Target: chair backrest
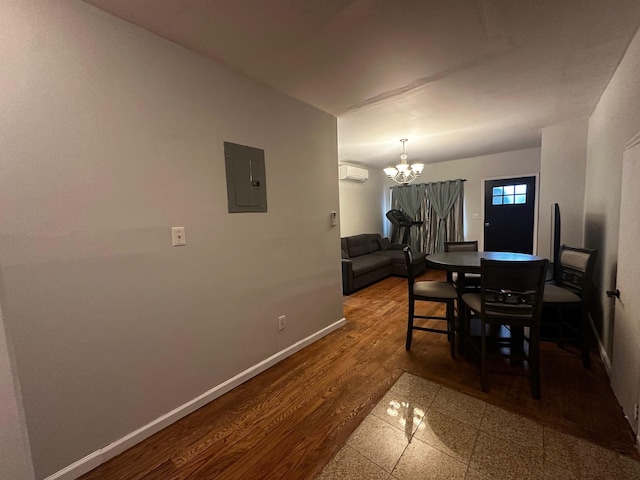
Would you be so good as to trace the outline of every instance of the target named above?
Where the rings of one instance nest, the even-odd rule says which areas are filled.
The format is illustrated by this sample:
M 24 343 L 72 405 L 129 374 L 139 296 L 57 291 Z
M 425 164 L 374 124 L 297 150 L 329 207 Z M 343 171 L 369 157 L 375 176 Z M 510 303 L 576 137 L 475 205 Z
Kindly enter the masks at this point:
M 403 250 L 405 256 L 406 270 L 407 274 L 408 286 L 409 298 L 411 299 L 413 295 L 413 285 L 415 280 L 413 264 L 413 258 L 410 246 L 406 246 Z
M 457 242 L 445 242 L 444 246 L 445 252 L 470 251 L 478 251 L 478 241 L 459 241 Z
M 406 268 L 407 272 L 407 276 L 410 280 L 410 284 L 414 284 L 414 278 L 413 257 L 412 252 L 410 246 L 406 246 L 403 250 L 405 257 Z
M 481 259 L 481 314 L 488 320 L 493 319 L 500 323 L 506 323 L 525 326 L 532 326 L 540 321 L 544 283 L 549 261 L 545 259 L 530 261 L 500 261 Z
M 478 241 L 453 241 L 449 242 L 445 242 L 444 247 L 444 251 L 447 252 L 473 251 L 478 251 Z M 447 281 L 451 283 L 458 279 L 456 275 L 455 278 L 453 272 L 447 271 L 446 275 Z
M 561 245 L 559 252 L 559 271 L 556 280 L 556 285 L 569 290 L 580 296 L 584 300 L 588 295 L 590 291 L 597 253 L 597 250 L 572 247 L 565 245 Z

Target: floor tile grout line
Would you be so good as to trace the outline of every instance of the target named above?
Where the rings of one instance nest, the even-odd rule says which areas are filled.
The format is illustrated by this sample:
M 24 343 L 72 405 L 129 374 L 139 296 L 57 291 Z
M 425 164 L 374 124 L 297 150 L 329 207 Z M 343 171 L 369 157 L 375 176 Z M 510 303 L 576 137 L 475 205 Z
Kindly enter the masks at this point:
M 354 447 L 348 445 L 349 438 L 355 433 L 355 429 L 341 448 L 347 446 L 356 452 L 364 458 L 372 463 L 387 473 L 392 476 L 394 470 L 411 441 L 410 438 L 407 442 L 407 444 L 404 448 L 398 459 L 391 468 L 390 471 L 387 471 L 384 466 L 381 465 L 376 461 L 369 456 Z M 361 423 L 361 425 L 365 421 L 370 417 L 374 418 L 385 423 L 398 430 L 402 430 L 397 427 L 397 426 L 389 424 L 389 423 L 375 415 L 372 411 L 368 413 Z M 412 434 L 411 438 L 414 436 Z
M 415 437 L 415 436 L 418 431 L 419 425 L 423 423 L 426 416 L 426 412 L 431 408 L 431 406 L 425 411 L 425 415 L 418 426 L 412 436 L 412 440 L 415 439 L 422 442 L 441 453 L 458 462 L 465 464 L 465 477 L 466 479 L 470 466 L 471 455 L 466 463 L 462 462 L 457 458 L 443 451 L 438 448 L 427 443 L 420 439 Z M 475 448 L 475 444 L 477 441 L 477 434 L 474 440 L 474 447 L 471 449 Z M 398 462 L 403 457 L 401 456 Z M 433 405 L 433 399 L 431 403 Z M 437 390 L 440 391 L 441 389 Z M 435 401 L 435 395 L 434 398 Z
M 394 465 L 391 469 L 390 475 L 393 476 L 393 473 L 398 465 L 404 454 L 411 443 L 411 439 L 410 439 L 400 455 Z
M 467 465 L 467 469 L 465 473 L 465 480 L 469 475 L 471 467 L 471 463 L 475 450 L 476 446 L 478 442 L 479 434 L 479 430 L 478 433 L 475 438 L 474 441 L 473 448 L 472 446 L 471 451 Z
M 420 424 L 425 421 L 423 417 L 419 425 L 413 433 L 411 438 L 422 442 L 441 453 L 452 459 L 465 465 L 466 468 L 465 473 L 466 478 L 470 466 L 472 454 L 478 439 L 478 435 L 481 430 L 480 426 L 476 427 L 465 422 L 460 422 L 467 426 L 476 430 L 476 435 L 474 440 L 474 444 L 471 450 L 472 453 L 466 462 L 463 462 L 458 458 L 446 452 L 441 450 L 436 446 L 431 445 L 416 437 L 416 433 L 418 432 Z M 457 395 L 457 394 L 468 396 L 468 395 L 438 384 L 438 388 L 431 401 L 425 411 L 425 416 L 428 411 L 432 409 L 438 394 L 447 389 Z M 477 399 L 483 404 L 482 412 L 482 416 L 480 420 L 480 425 L 486 413 L 487 406 L 487 402 L 481 399 Z M 434 410 L 433 411 L 450 418 L 450 415 Z M 407 446 L 394 467 L 398 464 L 408 445 Z M 389 391 L 393 391 L 393 385 Z

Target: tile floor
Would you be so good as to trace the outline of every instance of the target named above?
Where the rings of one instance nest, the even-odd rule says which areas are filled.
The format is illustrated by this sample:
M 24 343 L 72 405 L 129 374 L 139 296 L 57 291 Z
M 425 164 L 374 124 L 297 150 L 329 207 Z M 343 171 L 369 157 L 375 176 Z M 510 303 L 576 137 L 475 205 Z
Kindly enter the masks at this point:
M 605 480 L 640 479 L 640 462 L 588 442 L 541 425 L 536 422 L 405 372 L 350 437 L 344 446 L 315 480 L 347 480 L 371 479 L 389 480 L 450 479 L 475 480 L 530 479 L 563 480 L 582 479 Z

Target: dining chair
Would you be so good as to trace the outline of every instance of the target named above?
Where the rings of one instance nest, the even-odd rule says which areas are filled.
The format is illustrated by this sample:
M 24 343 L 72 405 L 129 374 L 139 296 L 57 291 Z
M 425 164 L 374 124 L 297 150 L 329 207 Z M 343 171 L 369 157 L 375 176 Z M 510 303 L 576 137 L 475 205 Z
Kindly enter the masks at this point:
M 578 342 L 581 350 L 582 361 L 585 368 L 591 368 L 590 358 L 589 337 L 590 327 L 588 313 L 597 250 L 572 247 L 565 245 L 561 245 L 558 256 L 558 267 L 552 283 L 548 283 L 545 287 L 543 298 L 543 307 L 546 311 L 550 309 L 555 311 L 553 315 L 547 315 L 543 317 L 542 327 L 545 340 L 555 341 L 562 347 L 565 340 Z
M 456 290 L 449 282 L 433 281 L 415 281 L 413 259 L 411 248 L 408 246 L 403 249 L 405 256 L 407 270 L 408 292 L 408 322 L 406 342 L 406 351 L 411 349 L 413 330 L 417 330 L 437 333 L 446 334 L 450 343 L 450 348 L 451 356 L 455 358 L 455 301 L 459 298 Z M 419 315 L 415 314 L 415 305 L 416 301 L 420 301 L 444 303 L 446 307 L 446 311 L 445 316 L 435 316 Z M 446 329 L 428 327 L 424 324 L 419 326 L 415 324 L 415 319 L 446 321 Z
M 487 367 L 488 355 L 509 358 L 512 364 L 525 360 L 528 364 L 531 389 L 533 398 L 540 398 L 540 376 L 539 367 L 540 345 L 540 326 L 544 283 L 548 263 L 546 259 L 527 261 L 500 261 L 481 259 L 481 288 L 479 293 L 466 293 L 462 297 L 466 311 L 465 334 L 466 343 L 465 352 L 469 352 L 469 347 L 473 348 L 480 356 L 480 376 L 482 390 L 488 392 Z M 489 333 L 498 330 L 503 331 L 503 325 L 509 334 L 504 336 L 493 336 L 489 338 L 496 347 L 495 351 L 489 352 L 487 346 Z M 480 325 L 479 344 L 472 338 L 470 324 L 476 318 Z M 526 340 L 528 346 L 526 350 L 523 345 Z M 470 312 L 474 313 L 473 319 Z
M 457 241 L 445 242 L 444 246 L 445 252 L 478 251 L 478 240 L 473 241 Z M 480 286 L 480 274 L 474 273 L 464 273 L 464 289 L 469 290 L 478 289 Z M 456 272 L 447 272 L 447 281 L 454 284 L 457 288 L 459 274 Z
M 445 252 L 464 251 L 478 251 L 478 240 L 472 241 L 448 241 L 444 243 L 445 248 Z

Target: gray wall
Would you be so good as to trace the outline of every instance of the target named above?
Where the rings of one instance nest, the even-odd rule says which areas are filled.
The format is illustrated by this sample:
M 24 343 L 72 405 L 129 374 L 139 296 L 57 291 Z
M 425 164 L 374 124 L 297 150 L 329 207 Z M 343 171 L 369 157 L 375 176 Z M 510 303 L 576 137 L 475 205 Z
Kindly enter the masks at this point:
M 620 194 L 623 152 L 627 141 L 640 131 L 640 56 L 640 31 L 635 36 L 619 66 L 602 96 L 589 121 L 586 180 L 585 191 L 585 227 L 584 236 L 585 246 L 599 249 L 599 256 L 596 266 L 596 280 L 599 296 L 593 315 L 606 355 L 610 358 L 613 346 L 612 340 L 614 309 L 615 303 L 605 295 L 606 290 L 614 289 L 618 261 L 625 261 L 618 258 L 618 237 L 620 206 Z
M 561 226 L 561 241 L 569 246 L 583 246 L 584 208 L 588 124 L 588 119 L 578 119 L 547 127 L 542 129 L 542 137 L 540 179 L 540 207 L 538 237 L 538 254 L 552 259 L 551 224 L 551 205 L 557 202 L 560 208 Z
M 11 346 L 7 339 L 2 314 L 0 310 L 0 443 L 0 478 L 15 480 L 29 480 L 34 478 L 34 474 L 31 459 L 19 386 L 11 352 Z
M 2 80 L 0 205 L 0 298 L 6 328 L 12 339 L 36 475 L 44 477 L 105 446 L 285 348 L 342 319 L 339 228 L 330 226 L 329 211 L 338 210 L 336 118 L 271 90 L 77 0 L 46 2 L 33 0 L 0 4 L 0 76 Z M 227 214 L 223 140 L 265 149 L 269 213 Z M 187 246 L 171 248 L 170 226 L 186 226 Z M 287 330 L 277 331 L 277 315 L 287 314 Z
M 365 233 L 378 233 L 383 234 L 383 219 L 386 212 L 383 195 L 384 195 L 383 185 L 385 176 L 380 170 L 373 168 L 367 168 L 370 178 L 364 182 L 357 182 L 346 180 L 339 180 L 340 212 L 340 227 L 341 237 Z

